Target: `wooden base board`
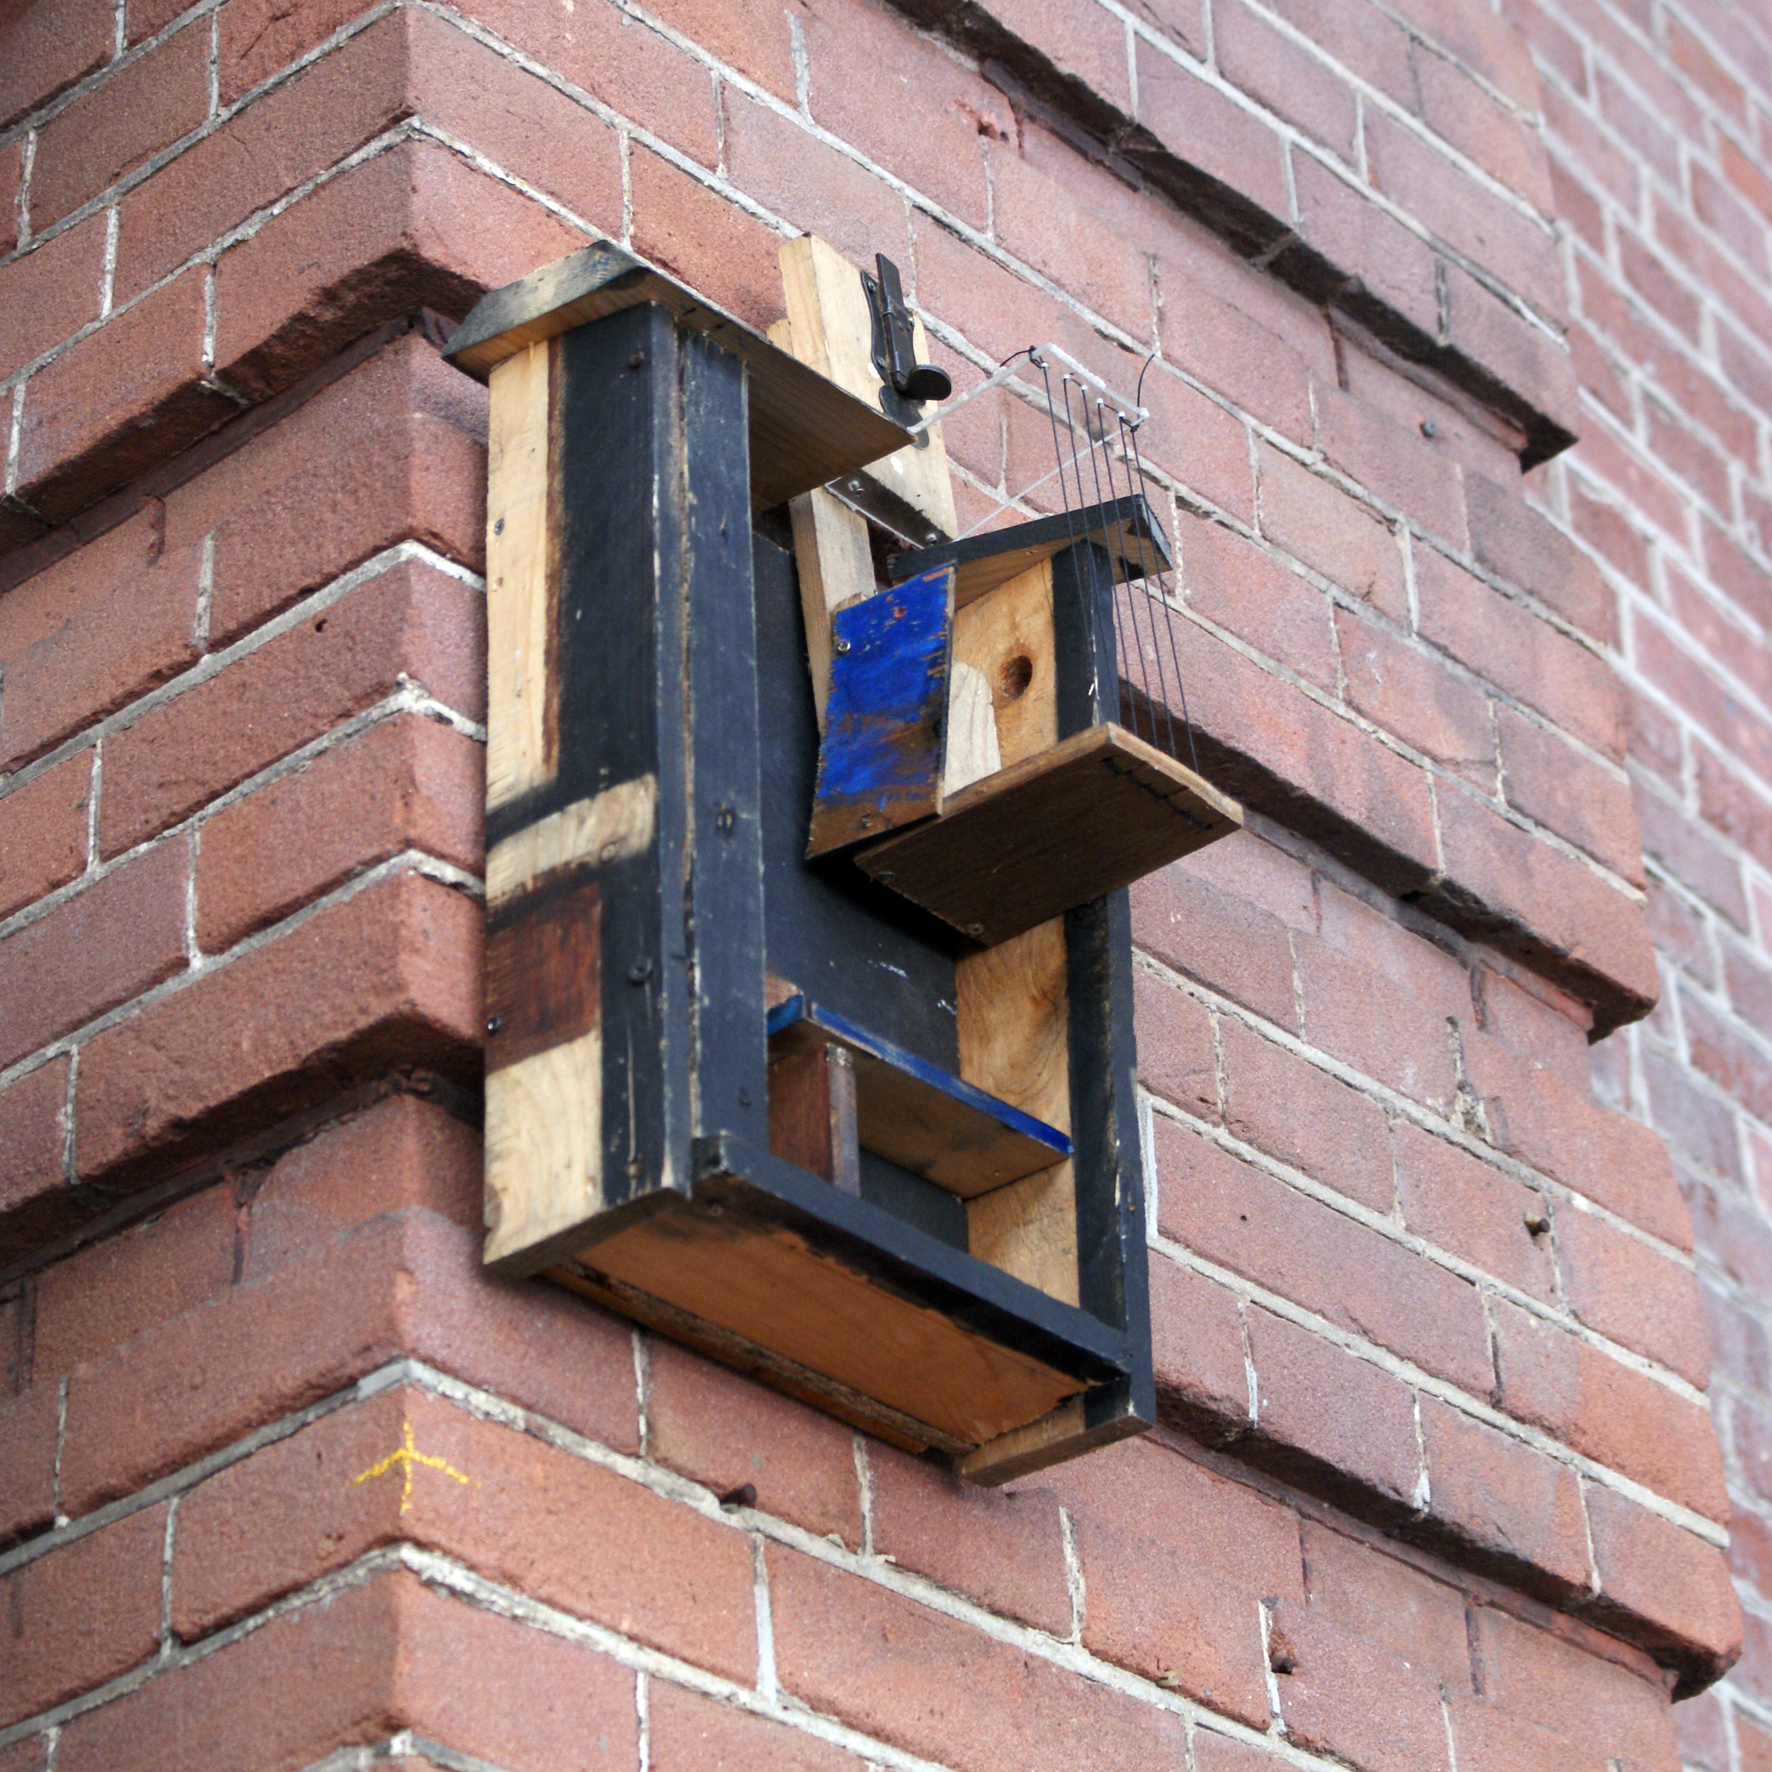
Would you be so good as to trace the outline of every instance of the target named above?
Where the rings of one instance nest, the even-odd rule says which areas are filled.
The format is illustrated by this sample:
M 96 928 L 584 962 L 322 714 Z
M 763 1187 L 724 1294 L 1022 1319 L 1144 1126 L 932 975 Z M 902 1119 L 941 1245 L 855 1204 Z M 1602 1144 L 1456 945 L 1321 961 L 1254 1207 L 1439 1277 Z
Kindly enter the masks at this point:
M 637 1223 L 579 1252 L 576 1265 L 588 1279 L 605 1278 L 828 1381 L 850 1395 L 883 1404 L 897 1422 L 922 1424 L 926 1444 L 977 1447 L 1049 1414 L 1085 1383 L 1029 1353 L 991 1341 L 940 1311 L 891 1291 L 874 1277 L 812 1246 L 793 1228 L 684 1201 L 679 1208 Z
M 939 816 L 856 853 L 861 870 L 984 945 L 992 946 L 1079 905 L 1107 895 L 1242 826 L 1242 808 L 1180 763 L 1116 725 L 1103 723 L 975 783 L 948 802 Z

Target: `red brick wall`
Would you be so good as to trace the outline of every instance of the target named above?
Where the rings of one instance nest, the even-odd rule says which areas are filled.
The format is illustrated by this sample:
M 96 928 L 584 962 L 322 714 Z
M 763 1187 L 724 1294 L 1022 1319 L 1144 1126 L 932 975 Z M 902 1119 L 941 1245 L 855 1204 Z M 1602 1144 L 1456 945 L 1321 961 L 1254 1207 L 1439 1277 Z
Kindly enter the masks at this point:
M 1766 748 L 1756 623 L 1767 618 L 1767 38 L 1743 16 L 1544 1 L 1506 21 L 1475 0 L 989 0 L 406 5 L 0 0 L 0 1352 L 0 1772 L 193 1766 L 783 1767 L 1601 1768 L 1749 1772 L 1772 1759 L 1762 1580 L 1766 1377 L 1762 1179 Z M 1184 663 L 1203 759 L 1251 807 L 1250 831 L 1135 893 L 1161 1429 L 998 1494 L 975 1491 L 549 1290 L 480 1274 L 477 1132 L 484 394 L 438 362 L 435 341 L 478 292 L 607 233 L 761 326 L 779 314 L 778 241 L 800 229 L 895 258 L 955 379 L 1051 338 L 1120 381 L 1153 349 L 1146 450 L 1181 557 Z M 959 419 L 947 432 L 966 523 L 1032 477 L 1029 436 Z

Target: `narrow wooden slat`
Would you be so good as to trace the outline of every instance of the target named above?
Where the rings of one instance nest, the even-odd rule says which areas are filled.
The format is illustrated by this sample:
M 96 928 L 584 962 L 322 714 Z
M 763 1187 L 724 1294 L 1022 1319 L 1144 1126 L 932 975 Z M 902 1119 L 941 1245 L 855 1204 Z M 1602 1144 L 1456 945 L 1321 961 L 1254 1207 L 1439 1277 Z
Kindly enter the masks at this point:
M 489 429 L 487 567 L 489 698 L 488 702 L 487 801 L 494 810 L 552 780 L 558 764 L 558 723 L 555 646 L 558 604 L 557 479 L 550 442 L 551 348 L 544 341 L 501 361 L 493 376 Z
M 825 730 L 830 681 L 832 616 L 839 606 L 874 592 L 876 585 L 866 520 L 821 488 L 795 498 L 790 505 L 802 609 L 819 731 Z
M 1001 768 L 1002 762 L 991 684 L 976 666 L 956 660 L 950 668 L 942 791 L 944 799 Z
M 796 997 L 770 1014 L 772 1058 L 813 1045 L 838 1044 L 848 1049 L 855 1069 L 860 1146 L 964 1198 L 986 1193 L 1049 1167 L 1069 1155 L 1070 1143 L 1065 1133 L 972 1085 L 874 1037 L 840 1017 Z
M 809 1171 L 849 1194 L 860 1195 L 859 1137 L 856 1080 L 848 1049 L 834 1043 L 809 1045 L 782 1053 L 768 1068 L 769 1116 L 769 1146 L 772 1153 Z
M 489 905 L 496 905 L 556 870 L 582 861 L 605 865 L 640 853 L 651 844 L 656 822 L 657 778 L 650 773 L 631 782 L 622 783 L 545 816 L 492 846 L 487 856 L 486 892 Z
M 1115 724 L 1088 728 L 969 787 L 945 805 L 941 815 L 856 853 L 862 870 L 984 945 L 992 945 L 1138 879 L 1242 826 L 1242 808 L 1191 771 Z
M 1001 766 L 1016 763 L 1056 745 L 1059 737 L 1056 692 L 1057 673 L 1053 619 L 1051 564 L 1045 559 L 955 611 L 953 653 L 956 669 L 962 663 L 977 669 L 991 687 Z

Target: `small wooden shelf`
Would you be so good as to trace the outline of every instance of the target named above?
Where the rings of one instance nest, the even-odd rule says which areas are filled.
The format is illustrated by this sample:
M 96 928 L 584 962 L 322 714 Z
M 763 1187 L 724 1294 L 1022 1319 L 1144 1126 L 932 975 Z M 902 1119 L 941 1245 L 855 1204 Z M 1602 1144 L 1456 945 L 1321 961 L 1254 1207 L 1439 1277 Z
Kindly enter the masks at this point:
M 1115 580 L 1132 580 L 1170 570 L 1173 564 L 1167 539 L 1143 496 L 1134 494 L 1082 509 L 894 556 L 888 563 L 889 577 L 895 584 L 949 565 L 955 567 L 954 604 L 958 609 L 1076 545 L 1087 542 L 1103 550 L 1113 563 Z
M 631 307 L 650 303 L 671 312 L 681 327 L 704 335 L 745 364 L 747 370 L 752 509 L 766 510 L 905 447 L 911 439 L 902 426 L 636 257 L 607 242 L 598 242 L 484 297 L 449 341 L 444 358 L 484 382 L 497 365 L 523 349 Z
M 1113 723 L 1086 729 L 969 786 L 948 800 L 941 814 L 860 851 L 855 858 L 862 871 L 984 945 L 994 945 L 1129 883 L 1221 837 L 1242 824 L 1241 807 L 1177 761 Z
M 771 1058 L 812 1045 L 836 1045 L 848 1051 L 855 1071 L 857 1119 L 861 1147 L 963 1198 L 973 1198 L 1054 1166 L 1072 1155 L 1072 1141 L 1066 1134 L 812 1003 L 797 994 L 777 1006 L 767 1018 Z

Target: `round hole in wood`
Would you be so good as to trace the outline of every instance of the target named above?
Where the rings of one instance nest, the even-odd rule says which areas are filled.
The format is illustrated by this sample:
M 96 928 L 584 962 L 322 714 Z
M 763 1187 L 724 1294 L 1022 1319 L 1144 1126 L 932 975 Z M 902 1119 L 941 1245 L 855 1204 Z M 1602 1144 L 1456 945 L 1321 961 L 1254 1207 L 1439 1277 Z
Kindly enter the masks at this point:
M 999 672 L 998 684 L 1001 695 L 1008 701 L 1017 700 L 1030 686 L 1033 675 L 1033 662 L 1026 654 L 1017 654 L 1004 661 Z

